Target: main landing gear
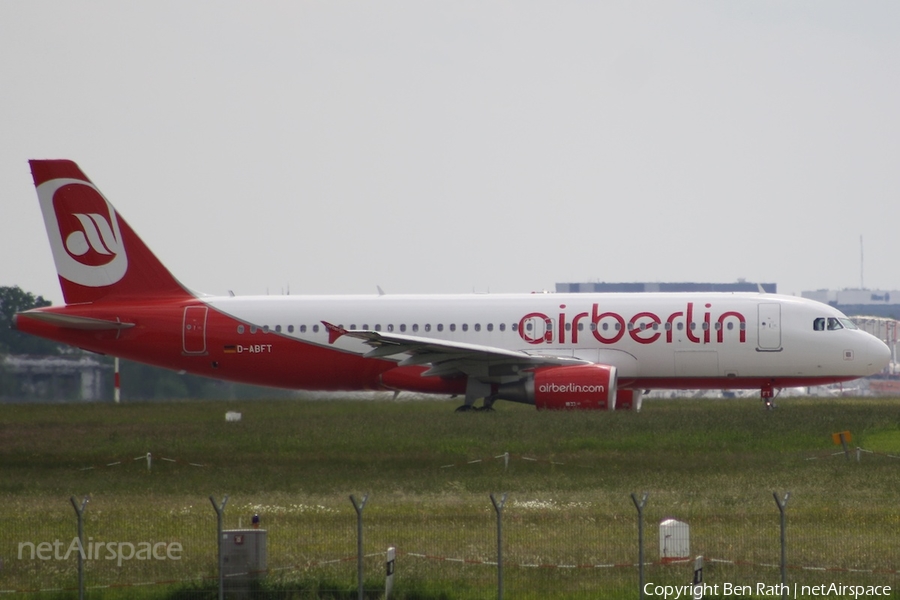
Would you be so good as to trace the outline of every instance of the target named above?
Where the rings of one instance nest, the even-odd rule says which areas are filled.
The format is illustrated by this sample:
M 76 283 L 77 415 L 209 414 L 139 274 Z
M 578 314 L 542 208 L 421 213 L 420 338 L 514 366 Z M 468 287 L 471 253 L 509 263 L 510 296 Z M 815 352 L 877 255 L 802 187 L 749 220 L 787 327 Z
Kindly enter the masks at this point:
M 466 412 L 494 412 L 492 405 L 492 401 L 489 405 L 486 398 L 485 403 L 480 407 L 473 405 L 468 405 L 464 404 L 455 409 L 455 412 L 459 413 Z
M 454 412 L 494 412 L 493 405 L 496 399 L 492 393 L 492 387 L 490 384 L 481 382 L 470 378 L 467 382 L 466 391 L 465 403 L 457 408 Z M 475 401 L 480 398 L 483 398 L 483 403 L 481 407 L 475 406 Z

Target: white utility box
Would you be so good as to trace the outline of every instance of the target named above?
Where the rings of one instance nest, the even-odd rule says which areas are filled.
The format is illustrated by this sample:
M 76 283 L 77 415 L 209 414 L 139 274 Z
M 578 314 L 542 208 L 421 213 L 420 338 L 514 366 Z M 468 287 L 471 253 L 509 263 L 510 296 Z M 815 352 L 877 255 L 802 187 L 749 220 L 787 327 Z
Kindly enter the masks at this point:
M 689 524 L 671 518 L 661 521 L 659 531 L 659 553 L 661 563 L 667 563 L 677 561 L 690 560 L 690 547 Z

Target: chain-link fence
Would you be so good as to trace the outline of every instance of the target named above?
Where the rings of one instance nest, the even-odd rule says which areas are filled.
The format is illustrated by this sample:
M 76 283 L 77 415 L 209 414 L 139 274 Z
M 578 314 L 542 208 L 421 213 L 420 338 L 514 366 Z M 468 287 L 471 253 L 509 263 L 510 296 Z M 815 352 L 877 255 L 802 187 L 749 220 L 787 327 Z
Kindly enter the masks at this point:
M 855 597 L 846 586 L 863 586 L 872 598 L 900 586 L 900 519 L 896 510 L 886 515 L 882 499 L 873 499 L 872 507 L 822 511 L 819 501 L 773 490 L 746 490 L 759 501 L 739 509 L 718 501 L 703 502 L 667 491 L 622 497 L 618 503 L 555 494 L 552 500 L 499 493 L 492 495 L 457 492 L 437 495 L 361 494 L 303 498 L 274 497 L 263 503 L 238 495 L 204 498 L 59 497 L 36 503 L 7 506 L 0 519 L 0 594 L 12 597 L 44 597 L 48 594 L 92 598 L 218 598 L 220 582 L 226 597 L 383 598 L 390 578 L 393 598 L 674 598 L 694 577 L 695 557 L 703 556 L 702 578 L 708 597 L 743 595 L 805 597 Z M 395 548 L 396 560 L 387 568 L 388 548 Z M 639 547 L 639 529 L 643 536 L 643 552 Z

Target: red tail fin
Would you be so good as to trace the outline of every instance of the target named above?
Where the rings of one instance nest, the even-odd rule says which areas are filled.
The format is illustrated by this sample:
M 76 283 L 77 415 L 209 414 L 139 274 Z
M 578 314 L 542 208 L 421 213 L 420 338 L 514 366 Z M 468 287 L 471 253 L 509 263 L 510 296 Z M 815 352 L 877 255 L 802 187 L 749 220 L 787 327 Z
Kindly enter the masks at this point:
M 66 304 L 158 297 L 192 296 L 161 263 L 74 162 L 66 160 L 30 160 L 31 168 L 63 294 Z

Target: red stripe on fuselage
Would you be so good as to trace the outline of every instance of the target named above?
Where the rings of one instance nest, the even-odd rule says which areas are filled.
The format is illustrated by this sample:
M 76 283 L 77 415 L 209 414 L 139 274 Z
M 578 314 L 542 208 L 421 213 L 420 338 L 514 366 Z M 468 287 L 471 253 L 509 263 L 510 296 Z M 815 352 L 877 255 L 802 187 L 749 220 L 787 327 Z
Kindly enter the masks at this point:
M 17 328 L 22 331 L 99 353 L 113 355 L 170 369 L 232 381 L 293 389 L 332 390 L 383 390 L 381 374 L 394 370 L 390 381 L 406 381 L 424 371 L 425 367 L 407 367 L 399 370 L 395 362 L 371 359 L 308 343 L 273 332 L 265 333 L 258 327 L 252 334 L 250 324 L 243 323 L 210 307 L 206 324 L 206 352 L 202 354 L 184 353 L 183 322 L 185 307 L 204 303 L 172 301 L 149 304 L 112 303 L 44 309 L 40 310 L 135 324 L 131 328 L 120 330 L 85 331 L 61 327 L 27 317 L 29 313 L 21 313 L 17 319 Z M 423 387 L 439 393 L 458 393 L 459 384 L 452 384 L 443 392 L 440 378 L 421 378 L 434 380 Z M 226 352 L 226 345 L 235 347 L 234 351 Z M 245 333 L 237 333 L 241 324 Z

